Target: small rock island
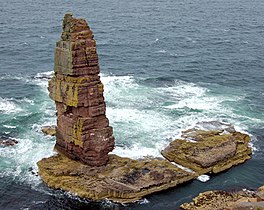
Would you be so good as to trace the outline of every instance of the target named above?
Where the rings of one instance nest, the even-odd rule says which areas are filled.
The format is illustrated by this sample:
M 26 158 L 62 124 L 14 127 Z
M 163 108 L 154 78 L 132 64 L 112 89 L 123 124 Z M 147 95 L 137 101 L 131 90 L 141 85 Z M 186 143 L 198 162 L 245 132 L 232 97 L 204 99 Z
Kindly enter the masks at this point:
M 106 107 L 103 95 L 103 85 L 100 80 L 99 74 L 100 70 L 98 62 L 98 56 L 96 52 L 96 41 L 94 40 L 92 32 L 84 19 L 73 18 L 72 14 L 66 14 L 63 21 L 63 31 L 61 36 L 61 40 L 57 42 L 55 50 L 55 61 L 54 67 L 55 75 L 49 82 L 49 89 L 50 97 L 56 102 L 57 116 L 56 141 L 55 149 L 60 153 L 56 156 L 45 158 L 38 162 L 39 173 L 43 180 L 51 187 L 72 192 L 82 197 L 98 200 L 106 198 L 118 202 L 130 202 L 138 200 L 144 196 L 151 193 L 173 187 L 179 184 L 193 179 L 197 177 L 196 173 L 183 170 L 175 166 L 167 160 L 161 159 L 134 160 L 113 155 L 107 155 L 114 147 L 114 142 L 113 131 L 105 115 Z
M 192 180 L 205 173 L 217 173 L 230 168 L 245 161 L 250 158 L 251 150 L 249 146 L 249 136 L 233 130 L 200 130 L 194 129 L 183 132 L 183 139 L 173 140 L 161 153 L 166 158 L 156 158 L 148 157 L 138 160 L 122 157 L 109 153 L 114 149 L 115 141 L 112 128 L 105 114 L 106 106 L 103 93 L 104 88 L 99 76 L 100 70 L 94 37 L 93 33 L 84 19 L 75 18 L 70 12 L 64 16 L 62 38 L 56 43 L 54 65 L 54 76 L 49 82 L 48 88 L 51 99 L 55 101 L 57 113 L 57 124 L 55 133 L 56 139 L 55 148 L 59 154 L 40 160 L 37 164 L 39 168 L 39 174 L 47 185 L 52 188 L 65 190 L 84 198 L 95 200 L 108 199 L 117 202 L 126 203 L 136 201 L 149 194 L 170 188 Z

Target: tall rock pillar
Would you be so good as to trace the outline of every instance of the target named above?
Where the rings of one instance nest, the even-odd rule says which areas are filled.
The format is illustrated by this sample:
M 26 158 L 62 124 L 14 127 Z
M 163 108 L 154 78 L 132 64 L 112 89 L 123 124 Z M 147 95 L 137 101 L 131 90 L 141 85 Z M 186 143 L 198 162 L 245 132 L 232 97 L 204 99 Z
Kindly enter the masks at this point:
M 85 163 L 92 166 L 98 166 L 106 164 L 108 160 L 108 153 L 114 149 L 114 139 L 112 129 L 109 125 L 109 121 L 105 115 L 106 107 L 103 94 L 104 89 L 99 76 L 100 71 L 96 49 L 96 42 L 93 38 L 93 33 L 84 19 L 73 18 L 72 14 L 66 14 L 63 21 L 63 31 L 61 35 L 61 40 L 56 43 L 55 53 L 54 68 L 55 73 L 54 77 L 50 80 L 48 89 L 51 97 L 56 103 L 57 117 L 56 143 L 55 147 L 58 151 L 71 158 Z

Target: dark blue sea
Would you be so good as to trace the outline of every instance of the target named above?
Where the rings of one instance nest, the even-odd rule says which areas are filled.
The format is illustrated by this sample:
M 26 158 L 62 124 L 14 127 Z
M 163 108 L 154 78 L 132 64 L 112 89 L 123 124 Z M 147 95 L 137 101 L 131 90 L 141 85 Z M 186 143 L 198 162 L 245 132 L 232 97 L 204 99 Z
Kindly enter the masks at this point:
M 101 1 L 23 0 L 0 1 L 0 139 L 14 139 L 19 142 L 16 146 L 0 148 L 0 210 L 56 210 L 63 209 L 67 210 L 90 209 L 123 210 L 178 209 L 180 204 L 189 201 L 200 192 L 215 189 L 232 190 L 244 188 L 255 189 L 264 184 L 264 6 L 264 0 L 110 0 Z M 86 19 L 94 33 L 97 45 L 101 70 L 101 78 L 105 86 L 105 96 L 107 104 L 107 115 L 114 130 L 116 142 L 115 154 L 135 158 L 145 155 L 160 156 L 160 150 L 173 139 L 180 135 L 183 130 L 193 127 L 197 123 L 203 121 L 220 121 L 234 124 L 237 130 L 247 133 L 251 136 L 251 144 L 254 152 L 252 159 L 223 173 L 216 175 L 210 175 L 210 180 L 205 183 L 197 180 L 166 191 L 153 194 L 136 203 L 124 206 L 107 201 L 95 202 L 80 199 L 69 193 L 50 189 L 44 185 L 36 174 L 37 170 L 36 161 L 53 154 L 54 138 L 42 135 L 40 128 L 44 125 L 51 125 L 56 123 L 54 102 L 48 97 L 47 82 L 53 71 L 54 51 L 55 43 L 60 37 L 63 16 L 66 11 L 72 11 L 76 17 L 82 17 Z

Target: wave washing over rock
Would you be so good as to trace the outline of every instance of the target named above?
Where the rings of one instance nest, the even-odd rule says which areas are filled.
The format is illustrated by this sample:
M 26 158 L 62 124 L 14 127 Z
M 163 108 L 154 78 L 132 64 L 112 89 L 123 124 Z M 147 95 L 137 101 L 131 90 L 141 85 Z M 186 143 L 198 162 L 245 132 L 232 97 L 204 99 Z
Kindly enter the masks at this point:
M 251 150 L 248 146 L 249 142 L 249 136 L 238 132 L 229 124 L 214 122 L 204 122 L 197 125 L 205 128 L 207 130 L 200 130 L 196 128 L 183 132 L 183 140 L 174 140 L 161 154 L 167 159 L 150 157 L 137 160 L 107 154 L 114 149 L 114 139 L 112 135 L 112 130 L 105 115 L 106 107 L 103 94 L 103 86 L 98 75 L 99 71 L 98 57 L 96 51 L 96 46 L 92 32 L 84 19 L 77 19 L 70 14 L 66 14 L 63 21 L 63 32 L 55 50 L 55 74 L 49 82 L 49 88 L 50 96 L 56 103 L 57 114 L 56 141 L 55 149 L 60 153 L 56 156 L 45 158 L 38 162 L 39 173 L 43 180 L 51 187 L 72 192 L 81 197 L 97 200 L 108 199 L 118 202 L 124 203 L 136 201 L 149 194 L 170 188 L 197 178 L 204 179 L 201 175 L 212 172 L 217 173 L 245 161 L 250 158 Z M 47 133 L 50 127 L 46 127 L 43 131 Z

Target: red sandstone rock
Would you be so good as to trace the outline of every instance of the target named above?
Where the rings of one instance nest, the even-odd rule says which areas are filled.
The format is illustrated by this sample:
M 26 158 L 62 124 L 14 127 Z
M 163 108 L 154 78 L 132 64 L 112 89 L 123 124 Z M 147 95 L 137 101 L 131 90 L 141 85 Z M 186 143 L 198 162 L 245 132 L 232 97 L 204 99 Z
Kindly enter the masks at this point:
M 103 94 L 104 89 L 99 76 L 100 69 L 98 62 L 98 56 L 96 50 L 96 42 L 93 38 L 93 34 L 89 27 L 84 19 L 73 18 L 71 14 L 66 14 L 63 21 L 63 31 L 61 36 L 61 40 L 57 42 L 55 50 L 54 69 L 55 73 L 54 77 L 50 80 L 48 89 L 51 97 L 56 103 L 57 115 L 56 142 L 55 148 L 60 152 L 73 159 L 81 161 L 92 166 L 98 166 L 106 164 L 108 160 L 108 153 L 114 149 L 114 140 L 112 128 L 109 126 L 109 122 L 105 115 L 106 107 Z

